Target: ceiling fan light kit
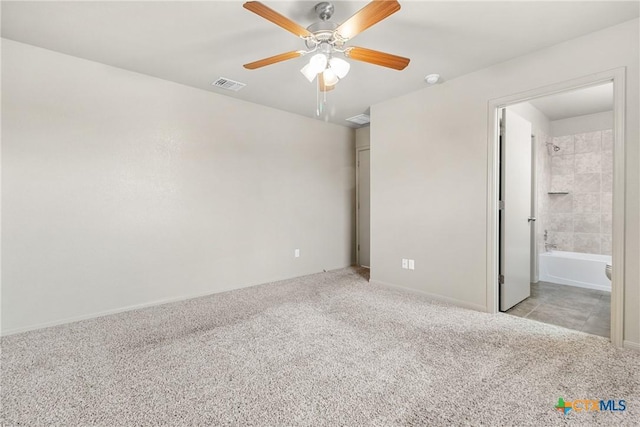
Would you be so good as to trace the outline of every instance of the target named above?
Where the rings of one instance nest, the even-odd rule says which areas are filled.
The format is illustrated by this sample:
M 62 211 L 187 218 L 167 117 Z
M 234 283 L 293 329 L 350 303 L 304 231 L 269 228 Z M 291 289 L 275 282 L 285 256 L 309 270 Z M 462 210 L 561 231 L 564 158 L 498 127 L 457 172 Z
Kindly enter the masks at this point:
M 328 68 L 323 71 L 323 78 L 326 86 L 333 86 L 338 83 L 339 79 L 335 72 L 330 68 Z
M 339 79 L 343 79 L 348 73 L 350 69 L 350 64 L 346 61 L 340 58 L 332 57 L 329 62 L 330 67 L 336 74 Z
M 350 63 L 335 56 L 339 54 L 351 59 L 402 71 L 411 61 L 407 58 L 369 49 L 357 47 L 344 47 L 350 39 L 399 10 L 400 6 L 397 0 L 376 0 L 371 2 L 343 23 L 339 24 L 329 21 L 334 11 L 333 3 L 325 2 L 317 3 L 315 10 L 321 20 L 305 28 L 257 1 L 244 2 L 244 8 L 268 20 L 303 39 L 307 49 L 280 54 L 244 65 L 248 69 L 255 69 L 302 56 L 313 54 L 308 62 L 300 71 L 310 83 L 317 79 L 317 92 L 324 92 L 323 103 L 326 102 L 326 92 L 334 89 L 335 85 L 349 73 Z M 319 115 L 323 110 L 318 93 L 318 107 L 315 114 Z
M 302 74 L 306 77 L 309 82 L 313 82 L 313 81 L 316 77 L 318 73 L 310 63 L 308 63 L 300 70 Z
M 316 75 L 325 70 L 327 66 L 328 62 L 326 55 L 322 53 L 318 53 L 311 57 L 308 64 L 311 69 Z

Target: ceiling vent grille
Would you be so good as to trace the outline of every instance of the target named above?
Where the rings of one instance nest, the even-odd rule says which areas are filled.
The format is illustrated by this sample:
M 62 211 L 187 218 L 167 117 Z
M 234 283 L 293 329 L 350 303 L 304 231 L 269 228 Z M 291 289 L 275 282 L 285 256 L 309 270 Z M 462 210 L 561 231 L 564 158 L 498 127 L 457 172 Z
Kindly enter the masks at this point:
M 370 123 L 370 116 L 366 114 L 361 114 L 346 119 L 346 120 L 355 124 L 362 125 L 364 125 Z
M 240 90 L 246 86 L 246 84 L 229 79 L 228 78 L 220 77 L 215 81 L 211 84 L 215 87 L 236 92 Z

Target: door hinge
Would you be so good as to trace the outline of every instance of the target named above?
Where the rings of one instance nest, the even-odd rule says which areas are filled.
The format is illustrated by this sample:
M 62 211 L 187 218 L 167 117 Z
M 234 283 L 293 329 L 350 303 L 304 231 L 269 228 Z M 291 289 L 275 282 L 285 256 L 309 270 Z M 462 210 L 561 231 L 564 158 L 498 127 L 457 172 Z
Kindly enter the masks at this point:
M 498 279 L 498 283 L 502 285 L 503 283 L 504 285 L 504 275 L 499 275 Z
M 499 210 L 503 210 L 504 208 L 504 201 L 498 201 L 498 208 Z

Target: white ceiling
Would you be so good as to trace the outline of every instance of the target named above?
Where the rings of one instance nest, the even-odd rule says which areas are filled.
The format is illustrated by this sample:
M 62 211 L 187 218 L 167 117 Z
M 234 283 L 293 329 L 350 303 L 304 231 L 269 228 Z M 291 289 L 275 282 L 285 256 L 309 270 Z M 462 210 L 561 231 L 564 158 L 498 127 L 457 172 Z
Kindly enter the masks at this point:
M 613 82 L 608 84 L 600 85 L 543 97 L 529 102 L 544 114 L 552 121 L 613 110 Z
M 3 37 L 272 107 L 311 117 L 315 114 L 316 86 L 308 82 L 299 71 L 307 60 L 299 58 L 256 70 L 245 70 L 242 64 L 287 51 L 304 49 L 303 42 L 291 34 L 243 8 L 241 1 L 154 2 L 98 1 L 59 2 L 55 1 L 2 1 L 2 33 Z M 411 58 L 411 64 L 402 72 L 354 61 L 350 73 L 328 96 L 328 121 L 344 125 L 347 118 L 367 111 L 372 104 L 426 87 L 423 76 L 437 72 L 446 80 L 573 38 L 638 17 L 640 4 L 636 1 L 482 2 L 440 2 L 400 0 L 402 7 L 400 11 L 356 37 L 348 44 L 375 49 Z M 265 4 L 304 26 L 314 23 L 313 2 L 266 0 Z M 342 22 L 368 2 L 336 2 L 333 21 Z M 210 83 L 221 76 L 248 84 L 238 93 L 213 88 Z

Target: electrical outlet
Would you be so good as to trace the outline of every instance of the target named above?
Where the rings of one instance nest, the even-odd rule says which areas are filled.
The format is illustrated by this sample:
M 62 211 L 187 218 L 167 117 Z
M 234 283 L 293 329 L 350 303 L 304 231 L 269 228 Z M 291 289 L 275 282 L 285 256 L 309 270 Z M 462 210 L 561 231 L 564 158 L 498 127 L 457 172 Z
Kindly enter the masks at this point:
M 294 256 L 295 258 L 299 258 L 300 256 L 300 249 L 295 249 L 294 252 Z
M 411 270 L 415 270 L 415 260 L 411 259 L 409 259 L 408 262 L 408 268 Z
M 403 269 L 407 269 L 408 267 L 408 259 L 402 259 L 402 267 Z

